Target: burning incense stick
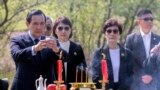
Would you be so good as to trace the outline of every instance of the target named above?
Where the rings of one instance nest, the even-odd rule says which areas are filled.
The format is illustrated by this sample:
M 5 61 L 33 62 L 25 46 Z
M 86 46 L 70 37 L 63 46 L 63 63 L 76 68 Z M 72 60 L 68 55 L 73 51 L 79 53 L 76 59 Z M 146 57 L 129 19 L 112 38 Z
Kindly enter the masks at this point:
M 88 81 L 88 68 L 86 68 L 86 84 Z
M 78 67 L 76 67 L 76 82 L 77 84 L 78 72 Z
M 83 82 L 83 65 L 81 65 L 81 82 Z

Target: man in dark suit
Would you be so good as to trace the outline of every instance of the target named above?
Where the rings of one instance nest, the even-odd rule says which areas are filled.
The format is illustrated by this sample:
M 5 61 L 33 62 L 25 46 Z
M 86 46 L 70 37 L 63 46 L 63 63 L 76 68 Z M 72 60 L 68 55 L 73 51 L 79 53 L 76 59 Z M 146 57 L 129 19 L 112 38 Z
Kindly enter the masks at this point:
M 47 80 L 47 85 L 55 80 L 54 74 L 55 74 L 53 66 L 53 61 L 57 60 L 59 57 L 58 53 L 59 53 L 61 49 L 57 46 L 56 40 L 45 40 L 45 36 L 42 35 L 44 35 L 46 20 L 45 14 L 40 10 L 31 10 L 28 14 L 26 18 L 26 24 L 28 28 L 28 30 L 25 34 L 15 37 L 11 39 L 11 47 L 10 45 L 11 50 L 11 54 L 15 63 L 16 67 L 16 74 L 15 74 L 11 89 L 12 90 L 36 90 L 35 84 L 35 80 L 39 78 L 41 74 L 42 75 L 44 79 L 45 77 Z
M 156 70 L 156 66 L 155 62 L 149 59 L 150 57 L 150 51 L 153 47 L 159 43 L 160 39 L 160 37 L 152 32 L 151 31 L 153 24 L 153 16 L 151 11 L 147 9 L 141 9 L 137 14 L 137 22 L 140 28 L 140 31 L 132 34 L 128 35 L 126 40 L 125 47 L 129 49 L 133 52 L 135 58 L 134 63 L 134 82 L 134 90 L 156 90 L 156 83 L 155 76 L 157 71 Z

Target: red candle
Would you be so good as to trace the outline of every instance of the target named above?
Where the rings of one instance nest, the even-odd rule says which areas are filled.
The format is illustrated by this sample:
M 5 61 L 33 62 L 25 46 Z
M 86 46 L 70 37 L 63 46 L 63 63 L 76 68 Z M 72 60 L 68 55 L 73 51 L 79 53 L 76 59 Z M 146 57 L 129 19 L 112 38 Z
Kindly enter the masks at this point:
M 47 88 L 47 90 L 56 90 L 56 85 L 54 84 L 49 84 Z
M 105 59 L 102 59 L 101 62 L 102 74 L 103 80 L 105 83 L 108 79 L 108 70 L 107 63 Z
M 67 90 L 66 87 L 66 85 L 62 84 L 60 86 L 60 90 Z
M 57 72 L 58 70 L 58 81 L 62 81 L 62 69 L 63 71 L 62 67 L 63 69 L 62 60 L 58 60 L 57 62 L 58 68 Z

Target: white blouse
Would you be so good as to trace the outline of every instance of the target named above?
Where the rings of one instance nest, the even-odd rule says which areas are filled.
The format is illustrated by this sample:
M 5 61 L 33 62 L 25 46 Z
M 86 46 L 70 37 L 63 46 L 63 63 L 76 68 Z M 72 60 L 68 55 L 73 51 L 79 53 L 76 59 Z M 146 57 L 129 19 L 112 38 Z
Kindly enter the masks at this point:
M 114 82 L 118 82 L 119 80 L 119 75 L 120 61 L 120 49 L 118 48 L 116 49 L 109 49 L 110 54 L 111 58 L 112 65 L 114 78 Z
M 69 51 L 70 41 L 65 41 L 67 42 L 59 42 L 61 48 L 67 52 L 68 54 Z

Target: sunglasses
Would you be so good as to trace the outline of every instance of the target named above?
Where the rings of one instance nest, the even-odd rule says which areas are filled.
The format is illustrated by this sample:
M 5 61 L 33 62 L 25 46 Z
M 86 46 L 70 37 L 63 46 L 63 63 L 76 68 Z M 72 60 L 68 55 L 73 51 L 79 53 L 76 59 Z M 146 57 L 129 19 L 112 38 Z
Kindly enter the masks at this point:
M 147 17 L 142 19 L 145 21 L 153 21 L 153 18 L 149 17 Z
M 57 28 L 59 29 L 57 30 L 62 31 L 62 30 L 69 31 L 70 29 L 70 27 L 68 26 L 63 26 L 65 27 L 61 26 Z
M 118 29 L 114 29 L 112 30 L 113 29 L 109 29 L 105 31 L 109 34 L 113 32 L 115 34 L 116 34 L 120 31 L 116 30 Z

